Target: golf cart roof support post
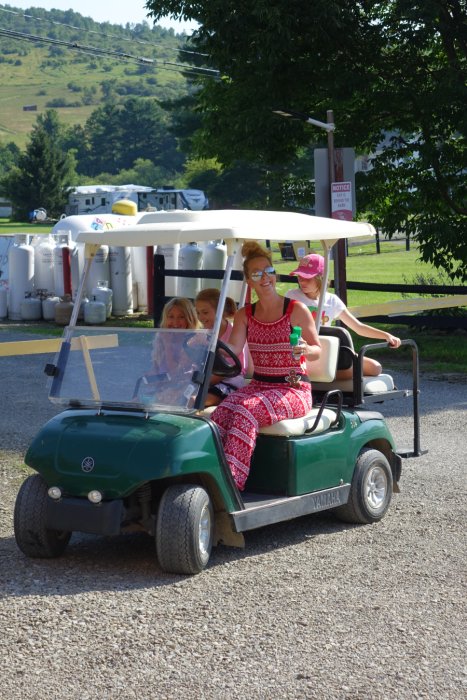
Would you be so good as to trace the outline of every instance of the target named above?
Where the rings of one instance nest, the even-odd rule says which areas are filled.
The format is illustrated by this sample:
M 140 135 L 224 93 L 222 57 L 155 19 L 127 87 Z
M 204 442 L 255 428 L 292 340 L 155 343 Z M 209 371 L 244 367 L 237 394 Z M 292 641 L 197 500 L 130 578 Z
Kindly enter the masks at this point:
M 213 328 L 213 332 L 210 343 L 210 351 L 214 352 L 219 334 L 223 316 L 223 310 L 225 306 L 226 297 L 234 262 L 234 255 L 229 253 L 227 260 L 224 278 L 222 282 L 215 320 Z
M 319 333 L 320 328 L 321 324 L 321 316 L 324 303 L 325 295 L 325 290 L 326 292 L 329 276 L 329 265 L 330 261 L 331 245 L 329 245 L 332 241 L 321 240 L 324 256 L 324 271 L 323 275 L 322 288 L 318 303 L 317 314 L 315 322 L 317 332 Z

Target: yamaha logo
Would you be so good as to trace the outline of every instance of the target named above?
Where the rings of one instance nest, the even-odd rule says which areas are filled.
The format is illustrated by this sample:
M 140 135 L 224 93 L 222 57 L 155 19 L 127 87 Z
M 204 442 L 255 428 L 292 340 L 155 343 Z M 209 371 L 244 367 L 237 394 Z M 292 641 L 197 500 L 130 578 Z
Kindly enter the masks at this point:
M 93 458 L 88 456 L 83 459 L 81 464 L 81 468 L 83 472 L 88 473 L 92 471 L 95 465 L 94 459 Z

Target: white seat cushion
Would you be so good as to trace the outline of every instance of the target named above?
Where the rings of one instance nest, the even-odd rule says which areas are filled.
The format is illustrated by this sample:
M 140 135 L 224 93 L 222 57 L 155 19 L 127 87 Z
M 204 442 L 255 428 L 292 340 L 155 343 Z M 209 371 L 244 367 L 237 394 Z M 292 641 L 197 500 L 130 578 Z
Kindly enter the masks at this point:
M 381 374 L 378 376 L 371 376 L 363 377 L 363 394 L 376 394 L 394 390 L 394 382 L 392 377 L 387 374 Z M 348 379 L 346 380 L 337 380 L 329 383 L 317 382 L 313 382 L 312 386 L 316 390 L 326 391 L 333 389 L 339 389 L 344 392 L 353 392 L 353 379 Z
M 262 434 L 280 436 L 297 436 L 303 434 L 312 427 L 318 413 L 319 408 L 313 408 L 309 413 L 302 417 L 293 419 L 288 419 L 260 428 L 259 433 Z M 336 411 L 325 408 L 319 422 L 312 434 L 323 432 L 329 428 L 336 418 Z M 212 406 L 204 409 L 199 414 L 209 418 L 216 407 Z
M 259 434 L 282 436 L 297 436 L 303 434 L 312 427 L 318 413 L 319 408 L 314 408 L 307 414 L 300 418 L 286 419 L 274 424 L 260 428 Z M 319 433 L 329 429 L 330 425 L 336 420 L 336 411 L 329 409 L 324 409 L 319 422 L 312 434 Z
M 330 382 L 334 380 L 336 373 L 340 344 L 339 338 L 332 336 L 320 336 L 321 352 L 319 359 L 311 362 L 307 361 L 307 375 L 312 382 Z

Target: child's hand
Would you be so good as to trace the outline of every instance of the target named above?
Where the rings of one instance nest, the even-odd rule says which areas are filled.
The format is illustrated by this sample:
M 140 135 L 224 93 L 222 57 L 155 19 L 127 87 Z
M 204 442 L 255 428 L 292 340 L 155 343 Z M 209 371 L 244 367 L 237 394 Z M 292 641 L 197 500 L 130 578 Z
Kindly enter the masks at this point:
M 387 337 L 387 341 L 392 348 L 396 348 L 400 347 L 401 343 L 401 339 L 397 337 L 390 334 L 388 334 Z

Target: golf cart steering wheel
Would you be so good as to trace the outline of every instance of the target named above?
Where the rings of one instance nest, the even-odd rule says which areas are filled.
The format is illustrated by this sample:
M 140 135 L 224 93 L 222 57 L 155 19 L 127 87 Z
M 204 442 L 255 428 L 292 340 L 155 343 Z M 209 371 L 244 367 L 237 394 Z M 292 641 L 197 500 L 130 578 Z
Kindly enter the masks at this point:
M 213 373 L 222 377 L 231 378 L 239 375 L 242 371 L 241 363 L 237 355 L 222 341 L 218 340 L 216 345 L 216 349 L 213 369 Z M 227 354 L 234 364 L 229 363 L 223 353 Z
M 238 357 L 223 341 L 217 340 L 213 369 L 213 373 L 221 377 L 232 378 L 242 373 L 242 366 Z M 187 355 L 197 361 L 199 356 L 196 346 L 192 347 L 190 345 L 190 339 L 194 337 L 194 333 L 184 340 L 183 344 L 183 348 Z M 225 355 L 232 360 L 233 364 L 228 361 Z

